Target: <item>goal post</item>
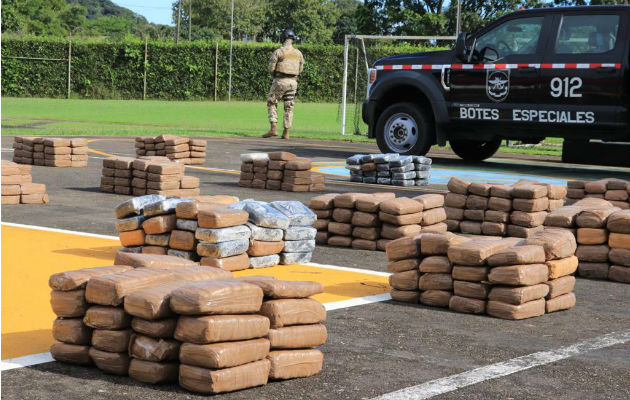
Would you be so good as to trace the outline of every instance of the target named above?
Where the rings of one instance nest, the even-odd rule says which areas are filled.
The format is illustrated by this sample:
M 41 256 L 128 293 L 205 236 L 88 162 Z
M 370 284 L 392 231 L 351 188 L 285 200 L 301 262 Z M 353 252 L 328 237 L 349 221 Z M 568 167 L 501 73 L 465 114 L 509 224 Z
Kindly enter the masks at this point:
M 369 73 L 370 63 L 376 60 L 369 61 L 366 49 L 365 42 L 367 40 L 379 41 L 377 40 L 388 41 L 452 41 L 456 40 L 456 36 L 403 36 L 381 35 L 344 35 L 343 65 L 341 111 L 341 135 L 346 135 L 346 122 L 348 110 L 348 106 L 347 97 L 348 99 L 349 69 L 350 59 L 349 50 L 352 43 L 357 49 L 356 61 L 354 62 L 355 72 L 354 76 L 355 94 L 354 98 L 355 102 L 354 116 L 355 120 L 355 134 L 358 130 L 358 124 L 357 120 L 358 116 L 357 108 L 359 107 L 357 95 L 360 64 L 364 66 L 366 77 Z M 362 63 L 358 61 L 359 53 L 363 53 L 363 58 Z M 367 86 L 365 96 L 367 97 Z M 365 83 L 367 84 L 367 78 Z

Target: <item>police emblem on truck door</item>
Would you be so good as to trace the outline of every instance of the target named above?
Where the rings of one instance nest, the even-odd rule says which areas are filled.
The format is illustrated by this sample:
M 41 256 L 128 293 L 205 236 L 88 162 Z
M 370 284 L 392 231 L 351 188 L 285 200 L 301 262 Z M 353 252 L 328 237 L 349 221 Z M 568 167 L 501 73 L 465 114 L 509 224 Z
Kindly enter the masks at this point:
M 504 101 L 507 97 L 509 93 L 510 85 L 510 70 L 487 70 L 486 87 L 486 92 L 488 96 L 492 101 L 496 102 L 500 102 Z

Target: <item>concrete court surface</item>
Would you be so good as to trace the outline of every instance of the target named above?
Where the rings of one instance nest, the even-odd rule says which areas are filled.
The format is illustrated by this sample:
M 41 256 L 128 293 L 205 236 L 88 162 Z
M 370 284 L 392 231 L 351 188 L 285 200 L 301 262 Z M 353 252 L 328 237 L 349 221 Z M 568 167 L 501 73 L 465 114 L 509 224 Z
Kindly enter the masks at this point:
M 226 399 L 367 399 L 411 386 L 536 352 L 555 349 L 609 333 L 628 331 L 630 322 L 630 285 L 617 283 L 579 279 L 575 290 L 579 302 L 574 309 L 523 321 L 506 321 L 488 317 L 453 313 L 446 310 L 384 302 L 330 311 L 326 322 L 330 337 L 323 349 L 326 366 L 321 374 L 312 378 L 270 383 L 263 387 L 222 395 Z M 518 398 L 603 399 L 629 398 L 630 394 L 630 346 L 628 341 L 446 393 L 435 398 L 454 399 Z M 46 184 L 52 202 L 44 206 L 2 206 L 2 221 L 110 235 L 114 235 L 113 207 L 129 197 L 98 192 L 102 154 L 90 153 L 89 168 L 74 169 L 33 167 L 33 181 Z M 150 386 L 138 383 L 128 378 L 106 375 L 94 368 L 76 367 L 53 362 L 2 372 L 2 397 L 9 399 L 90 398 L 137 398 L 141 399 L 202 398 L 173 385 Z M 187 168 L 187 174 L 201 177 L 203 194 L 231 194 L 244 198 L 271 200 L 292 198 L 307 202 L 314 195 L 239 188 L 235 172 L 215 170 L 239 170 L 239 153 L 258 151 L 287 150 L 320 162 L 338 162 L 355 153 L 378 152 L 374 144 L 294 140 L 288 141 L 239 138 L 209 138 L 206 169 Z M 434 165 L 462 170 L 497 170 L 511 174 L 524 174 L 563 179 L 594 179 L 613 176 L 627 179 L 629 170 L 585 167 L 568 168 L 547 158 L 521 161 L 520 157 L 498 157 L 486 163 L 468 164 L 447 153 L 434 152 Z M 313 262 L 384 271 L 386 262 L 384 253 L 320 247 L 315 252 Z M 431 185 L 427 188 L 408 190 L 330 181 L 326 192 L 374 191 L 394 191 L 400 196 L 413 196 L 422 192 L 444 190 L 444 185 Z M 108 138 L 90 143 L 90 148 L 105 154 L 133 155 L 133 141 Z M 2 159 L 10 159 L 12 138 L 2 136 Z M 342 177 L 330 176 L 343 182 Z

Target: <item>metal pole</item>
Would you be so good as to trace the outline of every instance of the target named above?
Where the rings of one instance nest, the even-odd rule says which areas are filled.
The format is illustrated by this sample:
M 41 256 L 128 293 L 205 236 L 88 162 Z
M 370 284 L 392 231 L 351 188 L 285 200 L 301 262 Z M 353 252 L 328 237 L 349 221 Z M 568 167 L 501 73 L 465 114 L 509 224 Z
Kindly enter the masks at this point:
M 364 40 L 363 38 L 359 39 L 361 40 L 362 49 L 364 57 L 366 72 L 368 75 L 368 80 L 369 78 L 369 67 L 365 45 Z M 366 85 L 366 100 L 369 96 L 369 88 L 367 84 Z
M 72 44 L 71 40 L 69 40 L 68 49 L 68 57 L 67 78 L 67 98 L 69 99 L 71 95 L 71 74 L 72 54 Z
M 146 100 L 147 82 L 147 68 L 148 50 L 148 46 L 147 37 L 145 36 L 144 57 L 144 63 L 143 84 L 143 100 Z
M 359 49 L 357 46 L 356 50 L 355 69 L 355 73 L 354 92 L 354 103 L 356 104 L 357 99 L 358 81 L 358 72 L 359 66 L 358 68 L 359 56 Z
M 176 44 L 178 44 L 179 43 L 180 33 L 181 12 L 181 8 L 182 4 L 181 5 L 182 0 L 179 0 L 178 3 L 177 19 L 176 38 Z
M 192 31 L 192 0 L 189 0 L 188 20 L 188 41 L 191 41 Z
M 234 0 L 231 0 L 231 17 L 230 34 L 230 38 L 229 61 L 229 73 L 228 96 L 228 102 L 231 102 L 232 80 L 232 64 L 233 42 L 233 35 L 234 13 Z
M 345 136 L 346 112 L 346 103 L 348 72 L 348 49 L 349 39 L 350 35 L 344 35 L 344 43 L 343 66 L 343 72 L 342 95 L 341 123 L 341 134 Z
M 217 101 L 217 95 L 218 75 L 218 59 L 219 43 L 217 40 L 215 47 L 215 64 L 214 85 L 214 101 Z
M 456 31 L 456 36 L 458 36 L 461 30 L 461 0 L 458 0 L 457 5 L 457 12 Z

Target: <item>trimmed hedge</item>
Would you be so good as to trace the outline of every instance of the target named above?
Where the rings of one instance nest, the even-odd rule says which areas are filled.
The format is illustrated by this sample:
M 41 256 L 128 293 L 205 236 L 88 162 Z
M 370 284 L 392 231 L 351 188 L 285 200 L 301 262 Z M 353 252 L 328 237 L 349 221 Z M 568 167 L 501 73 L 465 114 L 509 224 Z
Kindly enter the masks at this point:
M 72 41 L 72 73 L 71 86 L 72 96 L 80 98 L 121 99 L 141 99 L 143 91 L 144 53 L 144 43 L 135 39 L 112 43 L 93 40 Z M 198 41 L 176 44 L 169 42 L 148 42 L 147 82 L 147 99 L 188 100 L 212 99 L 214 95 L 215 63 L 215 43 Z M 67 61 L 47 61 L 16 59 L 6 57 L 68 58 L 68 44 L 66 40 L 57 38 L 22 38 L 2 37 L 2 96 L 67 97 Z M 343 63 L 343 46 L 298 45 L 306 60 L 304 72 L 300 77 L 299 96 L 302 101 L 339 102 L 341 94 Z M 270 53 L 280 45 L 273 43 L 252 43 L 234 42 L 233 54 L 232 98 L 236 100 L 262 100 L 266 98 L 271 79 L 267 71 Z M 218 78 L 217 91 L 219 99 L 226 99 L 228 94 L 229 42 L 219 42 Z M 379 58 L 391 55 L 436 49 L 413 46 L 387 46 L 381 45 L 368 48 L 370 63 Z M 349 88 L 353 88 L 356 54 L 353 49 L 349 57 Z M 364 90 L 365 71 L 359 74 L 359 87 Z

